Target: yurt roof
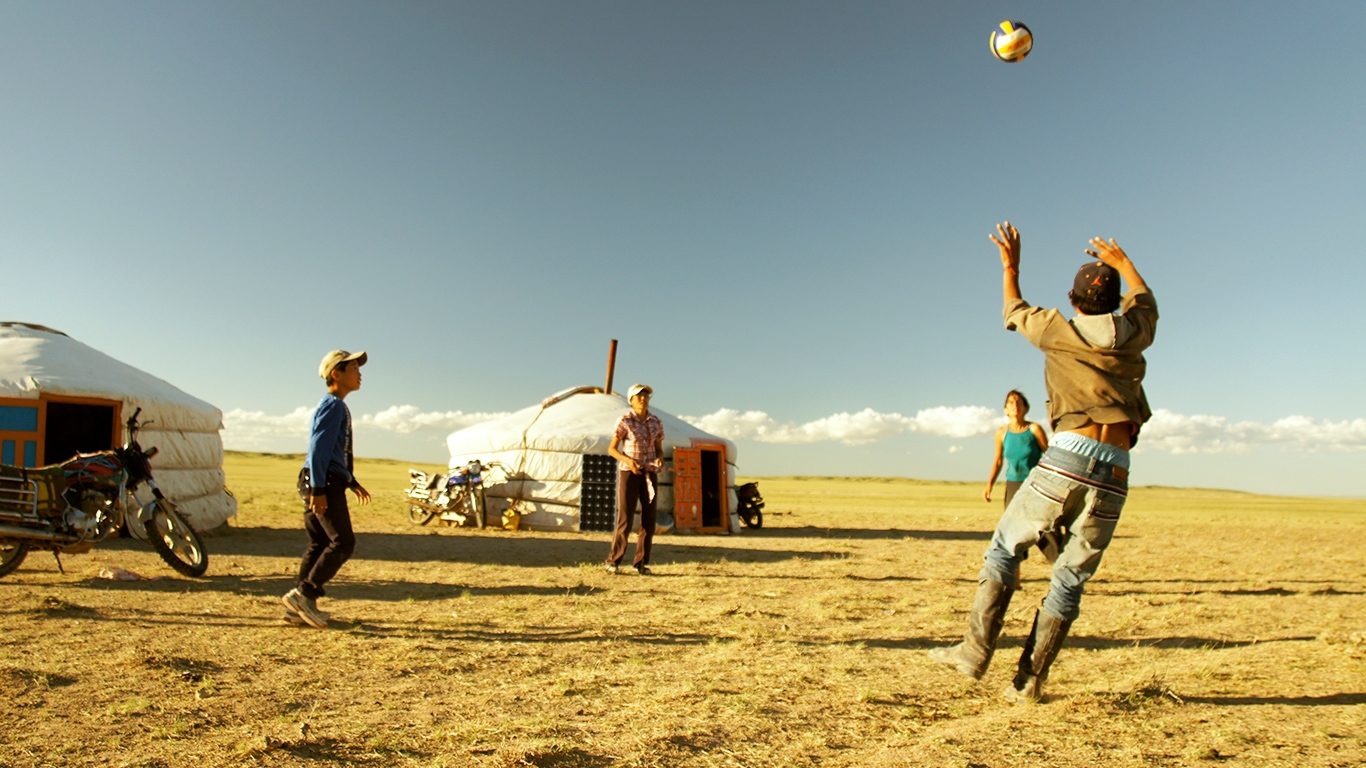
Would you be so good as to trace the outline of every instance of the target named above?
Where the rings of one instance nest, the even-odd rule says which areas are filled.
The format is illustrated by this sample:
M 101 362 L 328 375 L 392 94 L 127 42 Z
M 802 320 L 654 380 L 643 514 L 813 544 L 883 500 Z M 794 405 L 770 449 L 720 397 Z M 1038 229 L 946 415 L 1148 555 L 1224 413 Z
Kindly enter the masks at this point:
M 169 383 L 113 358 L 58 331 L 38 325 L 14 322 L 0 322 L 0 398 L 37 399 L 43 394 L 113 400 L 144 409 L 142 421 L 155 420 L 157 429 L 195 432 L 215 432 L 222 427 L 219 409 L 182 391 Z
M 547 398 L 544 404 L 533 405 L 496 420 L 474 425 L 450 434 L 447 441 L 452 456 L 487 454 L 521 449 L 585 454 L 607 454 L 617 420 L 631 407 L 622 394 L 594 392 L 588 387 L 579 387 Z M 725 442 L 727 463 L 735 464 L 737 447 L 732 442 L 711 434 L 651 405 L 650 412 L 659 418 L 664 428 L 666 449 L 678 445 L 688 446 L 693 438 Z

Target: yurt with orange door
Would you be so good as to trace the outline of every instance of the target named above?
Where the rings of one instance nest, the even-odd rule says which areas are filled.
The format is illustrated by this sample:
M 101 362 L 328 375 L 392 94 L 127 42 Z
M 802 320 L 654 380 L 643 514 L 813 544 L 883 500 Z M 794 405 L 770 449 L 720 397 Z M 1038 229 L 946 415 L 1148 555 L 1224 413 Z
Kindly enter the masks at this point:
M 123 444 L 125 420 L 140 407 L 138 442 L 145 448 L 159 448 L 151 463 L 158 485 L 195 529 L 202 531 L 215 528 L 236 514 L 236 502 L 224 487 L 221 411 L 160 379 L 110 357 L 62 333 L 44 326 L 0 321 L 0 463 L 28 467 L 60 463 L 77 453 L 104 450 Z
M 448 435 L 451 469 L 459 468 L 476 459 L 503 465 L 485 476 L 486 514 L 494 521 L 511 507 L 519 516 L 519 526 L 536 530 L 579 531 L 611 531 L 615 520 L 617 462 L 607 454 L 618 419 L 630 409 L 626 397 L 594 387 L 579 387 L 560 392 L 539 403 L 496 420 L 471 426 Z M 736 449 L 733 442 L 708 433 L 652 405 L 650 411 L 663 422 L 665 471 L 660 474 L 658 529 L 662 532 L 739 533 L 740 527 L 735 487 Z

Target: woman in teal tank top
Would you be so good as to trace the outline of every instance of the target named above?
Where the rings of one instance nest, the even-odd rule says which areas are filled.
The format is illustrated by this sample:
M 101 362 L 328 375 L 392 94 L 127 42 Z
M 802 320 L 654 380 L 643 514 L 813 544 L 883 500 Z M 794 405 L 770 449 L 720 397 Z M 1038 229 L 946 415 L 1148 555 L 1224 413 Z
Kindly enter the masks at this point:
M 1009 423 L 996 432 L 995 453 L 991 474 L 984 493 L 984 499 L 990 503 L 992 490 L 1004 464 L 1006 470 L 1005 506 L 1008 507 L 1015 494 L 1047 448 L 1048 440 L 1041 426 L 1025 419 L 1029 409 L 1028 401 L 1022 393 L 1014 389 L 1007 394 L 1004 407 Z

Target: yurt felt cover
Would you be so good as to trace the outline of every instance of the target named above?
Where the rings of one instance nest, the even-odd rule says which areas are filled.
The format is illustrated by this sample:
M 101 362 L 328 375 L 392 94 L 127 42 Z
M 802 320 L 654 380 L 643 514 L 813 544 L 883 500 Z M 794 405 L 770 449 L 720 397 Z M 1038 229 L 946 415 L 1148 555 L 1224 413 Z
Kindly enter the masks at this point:
M 139 441 L 144 449 L 155 447 L 160 450 L 151 462 L 158 486 L 171 499 L 193 527 L 201 531 L 213 528 L 236 514 L 236 502 L 225 490 L 220 410 L 162 380 L 115 359 L 57 331 L 15 323 L 0 323 L 0 398 L 39 399 L 43 394 L 120 401 L 123 420 L 141 407 Z
M 488 514 L 499 515 L 515 499 L 523 527 L 544 530 L 573 530 L 577 528 L 584 454 L 607 455 L 617 420 L 631 408 L 621 394 L 581 393 L 569 395 L 546 407 L 534 405 L 493 421 L 477 424 L 453 433 L 447 438 L 451 469 L 463 466 L 471 460 L 497 461 L 506 467 L 506 472 L 492 471 L 485 477 Z M 730 502 L 730 530 L 738 533 L 739 523 L 734 487 L 736 448 L 732 442 L 706 432 L 652 405 L 649 411 L 660 419 L 665 431 L 664 453 L 665 471 L 660 474 L 659 508 L 662 528 L 670 528 L 673 503 L 671 462 L 674 446 L 690 447 L 694 439 L 726 445 L 726 485 Z

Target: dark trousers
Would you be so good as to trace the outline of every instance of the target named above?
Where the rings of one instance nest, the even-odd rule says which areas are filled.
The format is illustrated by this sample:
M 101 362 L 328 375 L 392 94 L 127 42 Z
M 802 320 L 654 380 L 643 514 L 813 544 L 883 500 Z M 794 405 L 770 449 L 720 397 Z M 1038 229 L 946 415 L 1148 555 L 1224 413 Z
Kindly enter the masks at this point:
M 658 484 L 656 475 L 652 473 L 635 474 L 628 472 L 619 472 L 617 486 L 617 508 L 616 523 L 608 563 L 619 564 L 624 557 L 636 509 L 639 504 L 641 515 L 641 525 L 637 540 L 633 564 L 637 567 L 648 565 L 656 521 L 656 509 L 658 497 Z M 655 486 L 655 497 L 650 500 L 646 479 Z
M 297 587 L 305 597 L 315 600 L 325 595 L 324 585 L 335 576 L 341 567 L 353 554 L 356 541 L 350 518 L 344 479 L 337 475 L 335 483 L 330 475 L 326 487 L 327 511 L 322 517 L 304 509 L 305 529 L 310 539 L 302 558 Z
M 1023 481 L 1011 481 L 1007 480 L 1005 484 L 1004 507 L 1008 508 L 1015 495 L 1023 485 Z

